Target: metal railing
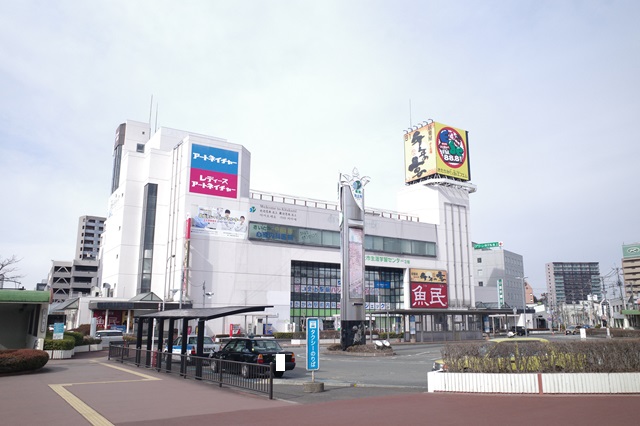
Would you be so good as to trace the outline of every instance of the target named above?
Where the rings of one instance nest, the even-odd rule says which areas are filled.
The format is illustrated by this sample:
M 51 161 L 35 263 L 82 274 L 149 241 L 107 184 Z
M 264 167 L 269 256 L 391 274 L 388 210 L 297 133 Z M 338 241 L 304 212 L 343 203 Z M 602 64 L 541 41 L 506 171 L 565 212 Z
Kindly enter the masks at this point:
M 178 374 L 184 378 L 191 378 L 218 384 L 220 388 L 225 385 L 268 395 L 269 399 L 273 399 L 273 380 L 275 369 L 274 364 L 257 364 L 215 359 L 207 357 L 199 357 L 188 354 L 171 354 L 154 350 L 139 349 L 134 346 L 129 346 L 125 343 L 110 343 L 108 359 L 126 364 L 147 368 L 151 368 L 168 373 Z

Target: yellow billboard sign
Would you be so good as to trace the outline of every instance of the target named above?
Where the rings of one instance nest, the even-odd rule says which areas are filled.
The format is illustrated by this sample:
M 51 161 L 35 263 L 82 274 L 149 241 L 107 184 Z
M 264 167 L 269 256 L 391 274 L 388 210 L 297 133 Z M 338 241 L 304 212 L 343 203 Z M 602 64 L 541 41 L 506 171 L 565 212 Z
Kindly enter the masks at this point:
M 410 269 L 410 282 L 431 283 L 447 283 L 447 270 L 438 270 L 416 269 Z
M 468 132 L 441 123 L 431 122 L 422 127 L 405 134 L 404 146 L 405 152 L 405 182 L 408 183 L 419 180 L 432 175 L 442 175 L 465 181 L 470 180 L 470 174 L 468 148 Z

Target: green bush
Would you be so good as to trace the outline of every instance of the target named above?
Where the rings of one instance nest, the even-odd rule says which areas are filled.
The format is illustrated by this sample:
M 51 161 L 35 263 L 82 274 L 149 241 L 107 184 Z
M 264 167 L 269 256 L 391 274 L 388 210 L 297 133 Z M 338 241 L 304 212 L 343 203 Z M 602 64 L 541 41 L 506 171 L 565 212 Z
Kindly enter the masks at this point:
M 48 334 L 44 341 L 44 350 L 69 350 L 73 349 L 76 345 L 76 340 L 74 336 L 69 336 L 66 332 L 62 340 L 53 340 L 50 334 Z
M 84 336 L 82 333 L 78 332 L 71 331 L 67 331 L 63 333 L 65 337 L 71 337 L 73 338 L 75 342 L 75 346 L 79 346 L 84 344 Z
M 442 357 L 450 372 L 514 373 L 519 372 L 529 373 L 533 372 L 598 373 L 640 372 L 640 339 L 601 339 L 603 340 L 543 342 L 528 342 L 519 346 L 518 351 L 513 350 L 515 342 L 490 346 L 483 342 L 448 343 L 442 350 Z
M 279 339 L 292 339 L 294 333 L 290 332 L 275 332 L 274 334 L 274 338 Z
M 0 350 L 0 373 L 9 373 L 36 370 L 43 367 L 48 362 L 49 358 L 48 353 L 42 350 L 28 349 L 18 349 L 16 350 Z

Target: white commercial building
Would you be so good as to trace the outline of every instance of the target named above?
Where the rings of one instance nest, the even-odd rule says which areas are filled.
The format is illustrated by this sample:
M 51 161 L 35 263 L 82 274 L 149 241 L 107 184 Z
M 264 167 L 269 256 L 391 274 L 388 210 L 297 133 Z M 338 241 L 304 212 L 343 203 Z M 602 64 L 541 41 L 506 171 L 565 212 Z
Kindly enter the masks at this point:
M 112 189 L 101 249 L 101 285 L 111 290 L 110 295 L 122 301 L 151 291 L 175 307 L 210 308 L 228 306 L 273 306 L 264 312 L 216 319 L 206 322 L 207 335 L 244 331 L 260 334 L 276 331 L 298 331 L 307 317 L 321 317 L 325 328 L 331 328 L 340 311 L 340 214 L 338 200 L 326 201 L 254 191 L 250 188 L 251 154 L 245 147 L 217 138 L 163 127 L 150 136 L 149 124 L 127 120 L 116 132 Z M 410 185 L 399 184 L 397 205 L 400 212 L 371 208 L 365 204 L 365 289 L 366 311 L 376 322 L 376 327 L 394 331 L 441 331 L 481 330 L 483 312 L 475 311 L 469 197 L 476 187 L 466 182 L 437 175 Z M 130 314 L 123 310 L 115 323 L 124 324 Z M 374 191 L 377 176 L 372 176 L 368 191 Z M 163 302 L 156 309 L 169 309 Z M 115 303 L 110 312 L 118 312 Z

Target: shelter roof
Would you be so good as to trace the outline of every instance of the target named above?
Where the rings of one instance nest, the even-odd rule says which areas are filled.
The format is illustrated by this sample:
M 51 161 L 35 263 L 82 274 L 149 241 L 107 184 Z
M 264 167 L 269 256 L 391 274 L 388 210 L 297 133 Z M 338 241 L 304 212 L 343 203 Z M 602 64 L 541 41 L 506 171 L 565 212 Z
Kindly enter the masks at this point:
M 208 320 L 227 316 L 253 312 L 263 311 L 267 308 L 273 308 L 273 305 L 262 305 L 258 306 L 233 306 L 206 308 L 182 309 L 177 309 L 161 311 L 143 314 L 138 316 L 140 318 L 170 319 L 193 319 Z

